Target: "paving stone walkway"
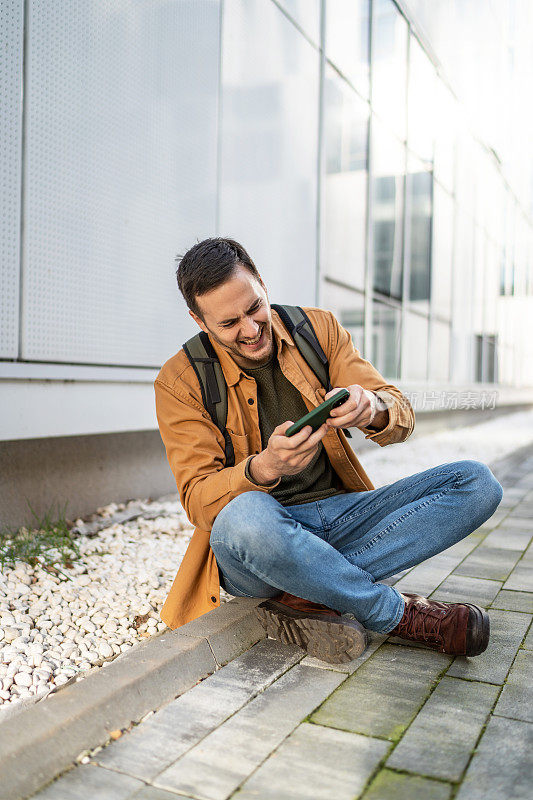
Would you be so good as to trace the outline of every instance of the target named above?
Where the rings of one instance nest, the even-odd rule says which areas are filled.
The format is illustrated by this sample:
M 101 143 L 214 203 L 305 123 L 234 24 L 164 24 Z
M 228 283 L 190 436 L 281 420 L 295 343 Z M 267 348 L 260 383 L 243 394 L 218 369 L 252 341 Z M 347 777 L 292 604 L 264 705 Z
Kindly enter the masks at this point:
M 188 800 L 291 800 L 419 800 L 529 800 L 533 795 L 533 706 L 530 689 L 533 677 L 533 486 L 533 455 L 529 455 L 506 474 L 497 475 L 504 487 L 504 498 L 495 515 L 466 539 L 411 570 L 386 581 L 402 591 L 413 591 L 446 601 L 470 600 L 490 610 L 491 640 L 486 652 L 474 658 L 454 657 L 374 632 L 367 652 L 349 664 L 335 666 L 307 657 L 299 648 L 266 639 L 127 732 L 74 767 L 37 794 L 34 800 L 130 800 Z

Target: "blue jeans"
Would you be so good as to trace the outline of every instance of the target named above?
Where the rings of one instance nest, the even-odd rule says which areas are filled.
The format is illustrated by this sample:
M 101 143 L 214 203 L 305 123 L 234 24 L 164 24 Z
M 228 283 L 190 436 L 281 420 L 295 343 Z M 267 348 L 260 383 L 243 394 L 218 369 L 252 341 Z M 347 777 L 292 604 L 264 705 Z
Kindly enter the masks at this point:
M 383 633 L 391 631 L 401 620 L 406 601 L 394 587 L 377 582 L 418 564 L 458 542 L 474 531 L 494 513 L 502 498 L 503 488 L 486 465 L 474 460 L 462 460 L 439 465 L 377 489 L 343 494 L 310 503 L 284 506 L 267 493 L 256 491 L 243 492 L 227 504 L 215 519 L 209 540 L 219 567 L 222 588 L 236 596 L 273 597 L 283 591 L 345 613 L 350 612 L 368 629 Z

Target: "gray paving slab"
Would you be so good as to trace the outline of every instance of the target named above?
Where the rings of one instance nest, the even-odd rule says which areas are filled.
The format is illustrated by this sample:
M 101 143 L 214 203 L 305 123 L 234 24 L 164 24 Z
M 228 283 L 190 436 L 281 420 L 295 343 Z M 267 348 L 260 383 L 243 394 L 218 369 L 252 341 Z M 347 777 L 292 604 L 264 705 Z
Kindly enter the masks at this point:
M 461 576 L 454 573 L 446 578 L 434 592 L 430 595 L 431 599 L 442 602 L 448 602 L 452 603 L 463 602 L 469 602 L 474 603 L 486 609 L 497 595 L 501 588 L 501 582 L 491 580 Z
M 330 669 L 349 674 L 351 674 L 373 655 L 374 652 L 389 638 L 386 634 L 382 634 L 372 631 L 368 631 L 370 638 L 370 643 L 365 651 L 357 658 L 345 663 L 337 664 L 331 664 L 310 656 L 305 656 L 300 663 L 306 665 L 326 669 Z
M 400 591 L 414 592 L 427 596 L 438 587 L 441 582 L 460 564 L 463 559 L 477 547 L 487 534 L 487 531 L 478 530 L 459 542 L 411 569 L 407 574 L 393 585 Z
M 516 528 L 522 530 L 529 530 L 533 533 L 533 519 L 530 513 L 527 513 L 524 508 L 518 507 L 517 511 L 510 511 L 505 520 L 505 526 L 511 528 Z
M 531 800 L 533 771 L 533 726 L 525 722 L 499 717 L 492 717 L 489 722 L 457 794 L 454 800 Z
M 383 769 L 375 777 L 367 790 L 362 796 L 361 800 L 447 800 L 451 797 L 452 785 L 421 777 L 398 773 L 388 769 Z
M 513 570 L 506 581 L 503 586 L 504 589 L 531 592 L 533 592 L 533 565 L 526 562 L 520 561 Z
M 531 687 L 533 686 L 533 651 L 526 649 L 519 649 L 493 714 L 533 723 L 533 708 Z
M 276 640 L 264 639 L 227 665 L 157 712 L 142 724 L 116 741 L 112 742 L 94 756 L 94 761 L 101 765 L 124 772 L 141 779 L 149 781 L 175 761 L 184 753 L 252 699 L 302 658 L 303 651 L 295 645 L 287 646 Z
M 522 645 L 523 648 L 533 650 L 533 625 L 531 625 L 528 632 Z
M 416 714 L 424 703 L 440 674 L 453 661 L 451 656 L 426 649 L 419 649 L 383 644 L 378 651 L 341 685 L 311 717 L 311 721 L 323 725 L 395 741 L 399 739 Z
M 500 526 L 489 533 L 480 546 L 493 547 L 514 550 L 525 550 L 531 541 L 532 535 L 531 531 L 524 531 L 510 527 L 504 527 Z
M 488 647 L 482 654 L 474 657 L 467 657 L 457 656 L 447 674 L 454 677 L 460 677 L 497 684 L 503 683 L 531 621 L 531 615 L 515 612 L 494 610 L 489 611 L 491 631 Z
M 145 787 L 131 796 L 131 800 L 194 800 L 196 799 L 189 796 L 181 795 L 177 796 L 175 793 L 171 793 L 156 787 L 150 786 L 145 786 Z
M 301 722 L 347 677 L 343 674 L 332 670 L 318 669 L 297 664 L 263 692 L 155 778 L 153 784 L 162 788 L 181 793 L 189 793 L 203 800 L 226 800 L 240 785 Z
M 72 769 L 60 777 L 37 794 L 33 796 L 32 800 L 88 800 L 88 798 L 94 798 L 98 800 L 129 800 L 138 790 L 143 788 L 142 782 L 128 775 L 103 769 L 95 765 L 86 764 Z
M 514 550 L 498 547 L 488 547 L 480 546 L 464 559 L 454 570 L 454 575 L 467 576 L 477 578 L 483 578 L 502 582 L 506 580 L 514 567 L 523 554 L 523 550 Z
M 495 598 L 491 604 L 491 608 L 523 612 L 533 614 L 533 592 L 526 592 L 502 589 Z
M 418 714 L 386 763 L 387 766 L 453 782 L 459 781 L 498 695 L 499 687 L 486 683 L 465 680 L 444 676 Z
M 237 800 L 301 800 L 350 800 L 361 792 L 373 772 L 392 745 L 382 740 L 304 722 L 298 727 L 243 785 L 233 797 Z

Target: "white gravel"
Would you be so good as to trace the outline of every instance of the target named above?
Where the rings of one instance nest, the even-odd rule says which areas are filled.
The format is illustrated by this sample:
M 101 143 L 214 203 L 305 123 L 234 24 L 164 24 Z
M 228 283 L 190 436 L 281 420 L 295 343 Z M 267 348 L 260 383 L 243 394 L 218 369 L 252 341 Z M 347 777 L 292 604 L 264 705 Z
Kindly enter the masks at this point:
M 112 504 L 97 511 L 101 523 L 118 514 L 138 506 L 148 515 L 161 514 L 152 518 L 112 524 L 94 536 L 82 535 L 77 540 L 82 557 L 69 568 L 61 566 L 58 576 L 19 561 L 14 568 L 0 572 L 0 721 L 25 705 L 45 698 L 50 692 L 99 668 L 147 637 L 156 635 L 167 628 L 158 615 L 167 595 L 189 541 L 192 529 L 177 499 L 156 501 L 140 500 L 124 504 Z M 361 456 L 361 462 L 375 486 L 379 487 L 441 463 L 468 458 L 490 463 L 533 440 L 533 411 L 522 411 L 481 424 L 411 439 L 401 445 L 370 449 Z M 232 597 L 221 591 L 221 602 Z M 357 440 L 354 436 L 353 442 L 357 453 Z

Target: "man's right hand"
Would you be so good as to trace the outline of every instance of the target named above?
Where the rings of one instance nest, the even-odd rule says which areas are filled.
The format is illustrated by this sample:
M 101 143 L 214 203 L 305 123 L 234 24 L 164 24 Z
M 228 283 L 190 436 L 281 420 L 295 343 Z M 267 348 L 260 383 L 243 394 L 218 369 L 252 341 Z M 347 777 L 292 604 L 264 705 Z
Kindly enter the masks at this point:
M 294 422 L 288 421 L 276 427 L 270 437 L 266 448 L 260 453 L 252 458 L 249 465 L 250 474 L 257 483 L 263 485 L 276 482 L 279 477 L 298 474 L 311 462 L 318 448 L 320 442 L 329 430 L 325 423 L 314 432 L 309 425 L 289 438 L 284 434 Z

